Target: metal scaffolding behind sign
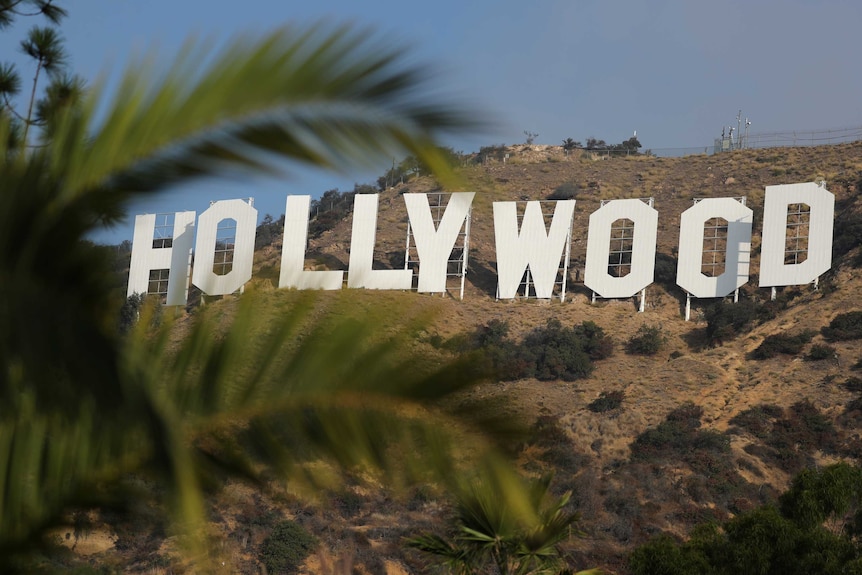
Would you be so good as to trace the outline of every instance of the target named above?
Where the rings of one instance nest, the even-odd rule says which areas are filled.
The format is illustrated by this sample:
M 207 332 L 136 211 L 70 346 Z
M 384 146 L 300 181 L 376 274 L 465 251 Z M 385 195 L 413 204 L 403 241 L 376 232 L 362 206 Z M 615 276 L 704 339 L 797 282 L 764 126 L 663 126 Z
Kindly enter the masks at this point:
M 468 211 L 462 227 L 457 237 L 447 261 L 446 278 L 459 278 L 459 299 L 463 300 L 465 285 L 465 280 L 468 267 L 468 255 L 472 206 Z M 441 192 L 432 192 L 426 194 L 434 228 L 438 229 L 446 210 L 451 193 Z M 412 228 L 408 217 L 406 241 L 404 270 L 410 269 L 417 270 L 421 264 L 415 244 Z

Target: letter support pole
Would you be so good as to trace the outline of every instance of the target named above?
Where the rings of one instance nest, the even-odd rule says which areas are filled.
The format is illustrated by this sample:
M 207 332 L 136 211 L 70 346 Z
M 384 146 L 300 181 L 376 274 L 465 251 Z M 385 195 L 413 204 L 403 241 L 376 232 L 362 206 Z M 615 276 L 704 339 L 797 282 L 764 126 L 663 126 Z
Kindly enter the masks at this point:
M 690 319 L 691 305 L 691 301 L 692 297 L 690 293 L 686 293 L 685 319 L 685 321 L 689 321 Z

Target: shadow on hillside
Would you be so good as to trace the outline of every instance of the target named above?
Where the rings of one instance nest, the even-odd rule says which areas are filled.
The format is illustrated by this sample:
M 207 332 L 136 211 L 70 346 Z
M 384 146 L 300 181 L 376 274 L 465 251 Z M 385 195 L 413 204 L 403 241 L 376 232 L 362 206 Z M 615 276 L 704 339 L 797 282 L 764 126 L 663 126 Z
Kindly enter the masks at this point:
M 592 290 L 587 287 L 582 281 L 571 281 L 567 286 L 567 294 L 578 294 L 582 295 L 588 299 L 588 301 L 591 301 L 593 294 Z
M 347 269 L 347 264 L 331 254 L 324 253 L 319 251 L 309 251 L 306 257 L 309 260 L 313 260 L 319 264 L 324 266 L 329 270 L 342 270 Z
M 700 352 L 710 347 L 706 331 L 706 327 L 699 327 L 690 330 L 680 336 L 692 352 Z
M 405 252 L 391 252 L 387 253 L 388 264 L 391 269 L 404 269 L 405 259 Z
M 471 260 L 466 278 L 472 285 L 489 296 L 496 297 L 497 279 L 497 273 L 489 267 L 475 260 Z

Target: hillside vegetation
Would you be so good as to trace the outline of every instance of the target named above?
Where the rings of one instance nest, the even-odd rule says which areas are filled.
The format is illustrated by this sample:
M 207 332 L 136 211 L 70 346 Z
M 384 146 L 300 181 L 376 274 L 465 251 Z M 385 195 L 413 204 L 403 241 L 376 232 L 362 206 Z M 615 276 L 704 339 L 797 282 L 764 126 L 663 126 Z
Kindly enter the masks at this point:
M 607 158 L 551 146 L 512 146 L 505 162 L 494 157 L 475 158 L 459 168 L 463 191 L 476 191 L 471 228 L 469 269 L 464 300 L 458 300 L 454 280 L 448 295 L 360 291 L 351 295 L 356 313 L 378 307 L 431 318 L 413 344 L 431 362 L 471 349 L 486 352 L 501 381 L 487 381 L 468 399 L 489 401 L 503 416 L 519 419 L 530 433 L 509 448 L 527 475 L 553 474 L 551 489 L 557 495 L 572 491 L 571 510 L 579 512 L 582 535 L 564 543 L 565 558 L 572 568 L 601 567 L 624 574 L 630 551 L 659 533 L 685 538 L 699 522 L 721 522 L 776 499 L 799 471 L 839 461 L 856 462 L 862 451 L 858 422 L 862 421 L 862 319 L 853 314 L 862 285 L 862 201 L 862 143 L 833 146 L 750 150 L 675 159 L 637 155 Z M 327 494 L 318 508 L 287 495 L 280 499 L 238 484 L 211 501 L 213 530 L 222 540 L 229 572 L 260 573 L 262 549 L 272 549 L 271 535 L 286 519 L 300 525 L 323 550 L 307 559 L 304 568 L 317 572 L 348 559 L 359 573 L 419 572 L 427 567 L 424 558 L 403 546 L 404 539 L 429 530 L 445 531 L 452 518 L 451 502 L 432 486 L 396 496 L 370 478 L 357 476 L 347 491 Z M 493 201 L 554 198 L 577 199 L 567 301 L 495 301 L 496 279 L 492 208 Z M 697 198 L 745 196 L 755 214 L 751 278 L 737 302 L 694 301 L 691 322 L 683 320 L 684 294 L 674 283 L 680 214 Z M 775 302 L 757 283 L 764 186 L 822 180 L 836 197 L 833 269 L 814 286 L 779 289 Z M 595 304 L 582 282 L 589 216 L 603 200 L 653 197 L 659 214 L 656 282 L 648 288 L 646 311 L 640 314 L 633 300 L 598 300 Z M 101 561 L 143 572 L 180 572 L 181 566 L 171 564 L 171 543 L 156 526 L 125 526 L 116 521 L 101 528 L 108 542 L 94 549 Z M 440 191 L 434 181 L 418 174 L 380 193 L 376 267 L 403 268 L 407 218 L 402 193 Z M 317 269 L 348 269 L 351 218 L 348 212 L 310 240 L 308 260 Z M 275 314 L 290 294 L 277 290 L 280 236 L 271 233 L 272 242 L 256 251 L 255 277 L 247 289 L 265 293 Z M 212 304 L 230 313 L 232 297 Z M 330 295 L 322 294 L 322 314 Z

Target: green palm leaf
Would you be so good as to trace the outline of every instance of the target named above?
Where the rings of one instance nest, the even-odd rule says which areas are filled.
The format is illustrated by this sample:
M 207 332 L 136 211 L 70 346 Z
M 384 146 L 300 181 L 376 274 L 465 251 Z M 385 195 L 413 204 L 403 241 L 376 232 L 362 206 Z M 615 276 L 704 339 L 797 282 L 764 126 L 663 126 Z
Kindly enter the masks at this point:
M 444 165 L 433 148 L 433 136 L 443 130 L 461 130 L 477 126 L 475 118 L 454 107 L 431 101 L 421 93 L 420 70 L 404 65 L 397 49 L 370 40 L 368 31 L 320 26 L 307 30 L 285 28 L 260 41 L 239 37 L 214 58 L 205 47 L 186 49 L 185 54 L 161 80 L 147 61 L 131 67 L 98 127 L 93 129 L 93 113 L 103 105 L 95 94 L 85 106 L 84 118 L 71 118 L 56 135 L 52 161 L 64 174 L 64 202 L 98 190 L 102 201 L 115 204 L 126 199 L 125 193 L 154 191 L 195 178 L 236 172 L 284 170 L 277 157 L 331 169 L 365 166 L 396 149 L 409 151 L 445 175 Z M 210 63 L 200 72 L 202 62 Z

